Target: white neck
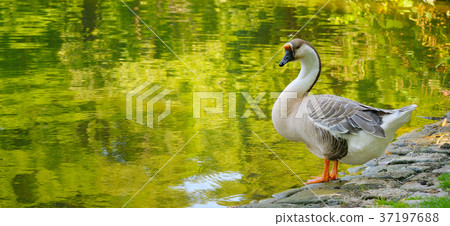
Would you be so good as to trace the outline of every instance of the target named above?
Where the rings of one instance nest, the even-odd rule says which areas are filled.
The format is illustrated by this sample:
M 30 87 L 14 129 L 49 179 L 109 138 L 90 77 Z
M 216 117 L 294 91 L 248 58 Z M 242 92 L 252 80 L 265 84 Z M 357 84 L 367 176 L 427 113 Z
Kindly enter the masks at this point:
M 307 95 L 310 90 L 316 81 L 316 80 L 319 75 L 321 65 L 320 64 L 320 60 L 318 55 L 314 49 L 307 45 L 304 45 L 300 48 L 305 48 L 303 52 L 304 52 L 304 56 L 300 59 L 301 65 L 301 69 L 298 77 L 294 80 L 285 88 L 283 92 L 296 92 L 299 98 Z
M 295 134 L 298 129 L 295 123 L 293 124 L 291 119 L 296 117 L 302 101 L 317 80 L 320 72 L 320 58 L 313 48 L 304 43 L 298 52 L 304 57 L 300 57 L 301 65 L 301 69 L 298 77 L 287 86 L 276 100 L 272 110 L 272 119 L 275 129 L 283 136 L 288 139 L 295 141 L 303 141 Z

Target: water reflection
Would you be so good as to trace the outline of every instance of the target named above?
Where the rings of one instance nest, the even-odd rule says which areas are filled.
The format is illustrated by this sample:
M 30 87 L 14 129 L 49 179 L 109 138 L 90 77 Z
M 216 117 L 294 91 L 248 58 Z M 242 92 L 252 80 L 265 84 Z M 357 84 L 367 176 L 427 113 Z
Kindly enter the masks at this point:
M 242 174 L 235 172 L 222 172 L 209 175 L 194 176 L 186 178 L 182 184 L 171 188 L 174 189 L 181 190 L 187 193 L 190 198 L 192 203 L 195 203 L 191 206 L 196 208 L 203 207 L 224 207 L 226 202 L 238 202 L 243 199 L 243 195 L 234 195 L 226 197 L 221 197 L 220 198 L 221 194 L 217 194 L 217 189 L 226 187 L 227 183 L 240 183 L 236 180 L 242 179 Z
M 38 196 L 36 192 L 37 186 L 36 182 L 37 182 L 34 172 L 30 174 L 16 174 L 13 179 L 12 182 L 12 186 L 17 199 L 16 199 L 18 203 L 27 204 L 33 203 L 37 201 L 38 200 Z
M 101 1 L 93 0 L 52 2 L 4 0 L 0 2 L 0 123 L 0 207 L 120 207 L 144 184 L 199 130 L 198 134 L 126 207 L 222 207 L 243 204 L 255 199 L 262 199 L 289 188 L 301 186 L 301 182 L 252 134 L 253 130 L 303 179 L 321 172 L 322 162 L 306 150 L 303 144 L 289 142 L 276 133 L 269 118 L 274 100 L 266 94 L 259 105 L 268 118 L 258 118 L 253 111 L 249 118 L 241 118 L 250 107 L 241 94 L 246 91 L 253 97 L 262 92 L 279 92 L 298 74 L 300 64 L 292 64 L 280 69 L 277 64 L 282 55 L 277 55 L 255 77 L 250 79 L 312 15 L 323 5 L 326 1 L 146 1 L 127 1 L 128 5 L 200 76 L 199 80 L 119 1 Z M 448 111 L 449 60 L 448 55 L 447 3 L 440 1 L 396 1 L 392 2 L 354 1 L 331 1 L 301 32 L 299 37 L 311 42 L 319 52 L 323 63 L 322 74 L 313 92 L 317 94 L 335 94 L 380 108 L 396 108 L 414 103 L 419 106 L 409 123 L 399 132 L 406 132 L 430 122 L 414 116 L 440 116 Z M 172 113 L 152 129 L 126 119 L 126 93 L 146 81 L 171 90 Z M 192 92 L 224 92 L 224 112 L 220 114 L 203 114 L 198 120 L 192 117 Z M 229 92 L 237 92 L 236 117 L 229 117 Z M 165 106 L 156 104 L 156 111 L 161 112 Z

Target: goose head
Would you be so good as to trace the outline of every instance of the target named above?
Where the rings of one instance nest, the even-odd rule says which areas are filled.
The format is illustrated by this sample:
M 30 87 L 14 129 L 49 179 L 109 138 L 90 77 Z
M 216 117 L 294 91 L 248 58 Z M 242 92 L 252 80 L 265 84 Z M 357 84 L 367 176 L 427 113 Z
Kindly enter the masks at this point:
M 313 53 L 317 54 L 313 47 L 307 42 L 301 39 L 294 39 L 284 45 L 285 53 L 285 55 L 279 65 L 281 67 L 282 67 L 289 62 L 294 61 L 300 60 L 300 61 L 306 57 L 315 54 L 310 54 Z
M 319 55 L 312 45 L 305 41 L 301 39 L 294 39 L 284 45 L 285 55 L 279 64 L 280 67 L 284 66 L 287 63 L 293 61 L 301 61 L 301 69 L 297 79 L 292 82 L 286 89 L 290 91 L 295 91 L 302 95 L 307 95 L 317 81 L 320 75 L 321 69 L 321 61 Z

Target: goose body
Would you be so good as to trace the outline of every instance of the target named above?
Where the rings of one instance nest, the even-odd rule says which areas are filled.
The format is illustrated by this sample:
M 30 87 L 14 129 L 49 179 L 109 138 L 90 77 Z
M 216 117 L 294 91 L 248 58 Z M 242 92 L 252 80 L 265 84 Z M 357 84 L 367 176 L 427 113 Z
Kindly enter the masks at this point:
M 318 79 L 321 69 L 321 63 L 318 53 L 309 43 L 300 39 L 294 39 L 285 45 L 286 53 L 280 64 L 282 66 L 291 61 L 300 60 L 302 66 L 298 77 L 285 88 L 274 104 L 272 112 L 272 120 L 276 131 L 288 140 L 305 143 L 308 150 L 318 157 L 324 159 L 324 171 L 321 178 L 314 180 L 309 180 L 308 183 L 317 183 L 337 178 L 337 167 L 339 161 L 348 164 L 358 165 L 380 156 L 388 145 L 394 138 L 395 132 L 404 124 L 409 121 L 411 114 L 417 106 L 410 105 L 400 109 L 388 110 L 371 107 L 346 98 L 332 95 L 307 95 Z M 334 161 L 333 168 L 330 175 L 328 173 L 329 161 Z

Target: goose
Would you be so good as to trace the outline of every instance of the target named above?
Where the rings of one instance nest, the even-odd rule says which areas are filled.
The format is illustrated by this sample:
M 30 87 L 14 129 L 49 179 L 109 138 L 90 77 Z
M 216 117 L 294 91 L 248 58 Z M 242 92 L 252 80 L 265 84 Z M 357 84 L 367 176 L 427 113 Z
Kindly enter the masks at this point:
M 365 105 L 343 97 L 332 95 L 308 95 L 318 79 L 321 72 L 321 60 L 315 48 L 307 42 L 301 39 L 293 39 L 284 45 L 285 55 L 279 64 L 280 68 L 291 61 L 301 61 L 301 69 L 298 77 L 289 84 L 281 93 L 275 102 L 272 111 L 272 121 L 277 132 L 289 141 L 303 142 L 308 150 L 318 157 L 324 159 L 324 167 L 322 176 L 307 180 L 306 184 L 319 183 L 338 179 L 338 162 L 353 165 L 360 165 L 380 156 L 388 145 L 394 138 L 395 132 L 404 124 L 409 121 L 412 113 L 417 106 L 411 105 L 395 110 L 386 110 Z M 329 171 L 330 161 L 334 162 L 330 173 Z

